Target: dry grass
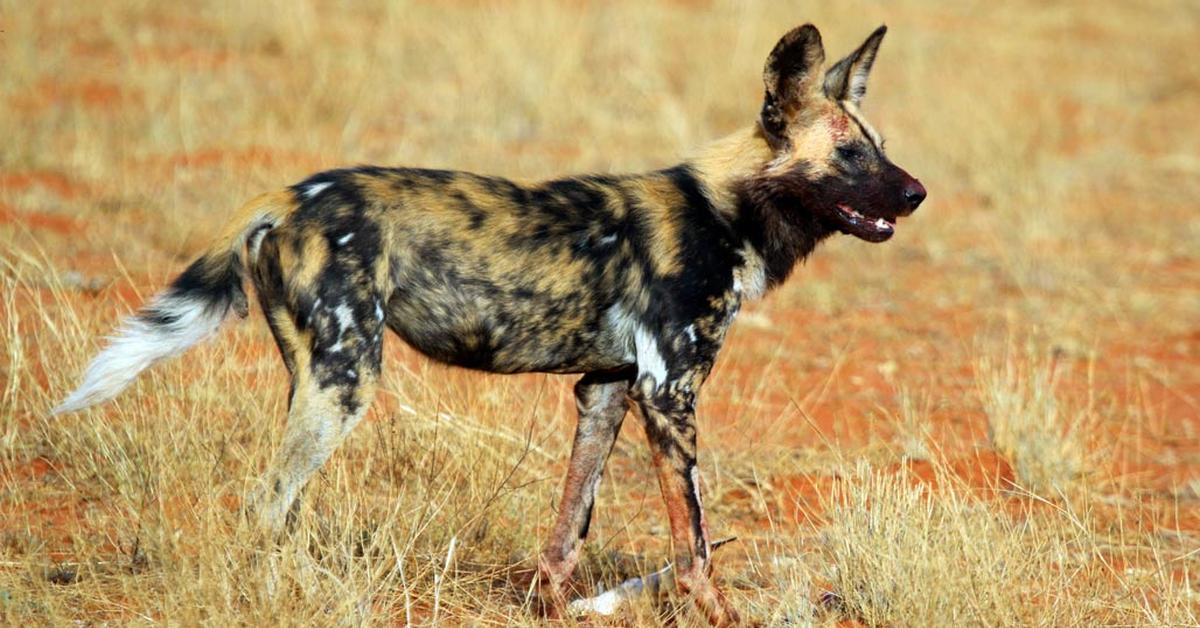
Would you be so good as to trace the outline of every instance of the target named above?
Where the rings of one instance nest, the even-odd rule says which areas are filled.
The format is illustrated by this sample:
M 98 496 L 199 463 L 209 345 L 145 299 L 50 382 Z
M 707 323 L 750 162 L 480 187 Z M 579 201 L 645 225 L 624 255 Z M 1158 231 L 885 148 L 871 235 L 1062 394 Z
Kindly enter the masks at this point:
M 896 404 L 899 415 L 893 418 L 897 435 L 895 444 L 899 447 L 904 460 L 923 461 L 934 458 L 930 443 L 932 436 L 929 418 L 931 411 L 931 397 L 928 390 L 923 398 L 917 399 L 911 391 L 901 388 L 896 397 Z
M 833 494 L 835 502 L 829 513 L 830 524 L 823 534 L 833 571 L 831 580 L 847 613 L 869 625 L 951 625 L 969 621 L 991 626 L 1020 625 L 1028 607 L 1022 598 L 1039 585 L 1049 547 L 1040 546 L 1030 529 L 1019 526 L 987 504 L 953 492 L 933 497 L 926 488 L 907 484 L 903 475 L 873 473 L 864 466 Z
M 1082 481 L 1090 465 L 1089 453 L 1093 451 L 1085 440 L 1090 427 L 1083 416 L 1071 416 L 1057 397 L 1055 388 L 1060 375 L 1055 370 L 1055 360 L 1033 355 L 1022 360 L 1008 352 L 997 365 L 987 355 L 981 360 L 977 376 L 977 383 L 988 422 L 988 439 L 992 446 L 1014 466 L 1017 478 L 1024 487 L 1042 496 L 1055 497 L 1071 491 Z
M 927 184 L 931 199 L 882 247 L 842 238 L 826 244 L 786 287 L 744 312 L 701 399 L 702 466 L 713 534 L 741 539 L 717 555 L 718 574 L 747 618 L 771 624 L 832 624 L 845 619 L 896 625 L 1195 625 L 1200 619 L 1200 519 L 1196 509 L 1200 472 L 1200 155 L 1200 66 L 1192 61 L 1200 16 L 1194 3 L 1168 0 L 1101 4 L 869 2 L 806 4 L 743 2 L 212 2 L 191 6 L 124 0 L 97 4 L 0 1 L 0 356 L 0 624 L 134 623 L 213 624 L 536 624 L 523 584 L 553 517 L 573 425 L 570 379 L 550 376 L 487 376 L 435 366 L 389 339 L 383 391 L 371 414 L 311 485 L 297 534 L 279 546 L 261 544 L 239 515 L 240 499 L 267 461 L 282 429 L 284 373 L 260 314 L 225 330 L 220 339 L 148 374 L 115 403 L 77 416 L 45 418 L 118 318 L 181 269 L 241 201 L 325 167 L 363 162 L 469 169 L 519 177 L 659 167 L 755 119 L 763 58 L 782 31 L 804 20 L 820 25 L 831 57 L 847 51 L 881 21 L 891 26 L 872 79 L 865 112 L 888 137 L 891 156 Z M 666 523 L 640 429 L 631 419 L 609 466 L 580 579 L 586 589 L 658 567 L 668 554 Z M 625 623 L 697 622 L 688 606 L 666 599 L 631 607 Z M 1041 353 L 1013 351 L 1015 336 Z
M 1120 574 L 1108 552 L 1114 540 L 1095 530 L 1091 512 L 1049 507 L 1038 501 L 1027 502 L 1014 513 L 965 490 L 940 468 L 937 476 L 949 485 L 936 491 L 905 473 L 881 473 L 861 464 L 832 494 L 828 526 L 822 531 L 822 544 L 830 566 L 829 580 L 839 595 L 828 602 L 843 613 L 868 625 L 929 626 L 979 625 L 998 626 L 1128 625 L 1133 624 L 1194 625 L 1199 617 L 1164 565 L 1163 547 L 1127 536 L 1116 538 L 1122 551 L 1143 550 L 1160 562 L 1159 568 Z M 1148 601 L 1146 590 L 1179 597 Z

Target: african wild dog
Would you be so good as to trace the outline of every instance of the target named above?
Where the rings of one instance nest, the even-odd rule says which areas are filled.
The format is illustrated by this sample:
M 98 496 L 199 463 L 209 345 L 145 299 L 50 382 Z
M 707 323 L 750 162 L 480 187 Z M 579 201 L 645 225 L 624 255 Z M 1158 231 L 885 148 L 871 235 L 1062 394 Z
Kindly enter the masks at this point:
M 531 184 L 461 172 L 369 167 L 329 171 L 251 201 L 215 244 L 123 326 L 111 343 L 89 366 L 82 384 L 54 412 L 73 411 L 112 397 L 155 361 L 179 353 L 214 332 L 229 312 L 247 313 L 243 277 L 249 275 L 291 377 L 288 420 L 282 446 L 267 471 L 253 510 L 265 530 L 280 531 L 306 482 L 362 417 L 379 381 L 384 327 L 440 362 L 499 373 L 584 373 L 575 388 L 579 415 L 560 513 L 538 565 L 541 596 L 555 602 L 575 566 L 605 463 L 629 406 L 642 416 L 669 516 L 677 581 L 715 624 L 734 623 L 738 616 L 714 583 L 697 466 L 695 402 L 740 304 L 779 284 L 820 241 L 838 231 L 875 243 L 892 237 L 896 219 L 915 210 L 927 194 L 921 184 L 886 158 L 879 135 L 865 122 L 858 109 L 885 27 L 880 27 L 852 54 L 826 70 L 820 34 L 809 24 L 785 34 L 767 58 L 761 116 L 754 126 L 715 143 L 682 165 L 644 174 L 579 176 Z

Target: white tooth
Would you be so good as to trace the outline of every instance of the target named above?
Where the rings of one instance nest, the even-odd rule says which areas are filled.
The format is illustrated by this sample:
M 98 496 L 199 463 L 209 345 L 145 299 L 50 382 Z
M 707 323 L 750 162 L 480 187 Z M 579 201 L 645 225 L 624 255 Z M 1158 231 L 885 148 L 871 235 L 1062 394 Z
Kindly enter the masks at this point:
M 890 226 L 888 222 L 884 218 L 880 218 L 876 220 L 875 225 L 877 228 L 884 229 Z

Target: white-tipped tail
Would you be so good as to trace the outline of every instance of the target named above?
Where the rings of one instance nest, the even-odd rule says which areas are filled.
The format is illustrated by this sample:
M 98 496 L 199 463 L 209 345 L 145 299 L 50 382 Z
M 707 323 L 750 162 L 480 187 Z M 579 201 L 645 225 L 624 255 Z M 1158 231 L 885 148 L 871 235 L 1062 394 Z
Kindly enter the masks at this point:
M 297 207 L 294 196 L 288 189 L 261 195 L 245 205 L 231 224 L 209 249 L 134 316 L 126 319 L 108 345 L 88 366 L 80 386 L 50 412 L 57 414 L 79 410 L 112 398 L 124 389 L 143 371 L 157 362 L 177 355 L 214 334 L 227 314 L 234 311 L 245 317 L 248 305 L 243 286 L 245 264 L 244 257 L 248 238 L 254 236 L 254 258 L 263 235 Z
M 169 290 L 153 299 L 147 308 L 124 322 L 106 348 L 92 360 L 85 373 L 81 385 L 56 407 L 52 411 L 52 415 L 76 411 L 112 398 L 124 389 L 144 370 L 160 360 L 177 355 L 216 333 L 229 308 L 226 303 L 215 303 L 185 295 L 174 294 Z

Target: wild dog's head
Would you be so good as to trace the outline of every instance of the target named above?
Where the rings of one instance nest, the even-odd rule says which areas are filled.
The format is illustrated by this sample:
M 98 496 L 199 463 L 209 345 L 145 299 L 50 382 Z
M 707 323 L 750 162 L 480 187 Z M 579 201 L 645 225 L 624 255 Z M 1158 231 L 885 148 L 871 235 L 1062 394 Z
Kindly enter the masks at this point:
M 897 218 L 912 213 L 927 195 L 921 183 L 890 161 L 883 150 L 883 140 L 864 119 L 858 108 L 866 92 L 867 79 L 887 27 L 880 27 L 855 51 L 826 70 L 821 36 L 816 28 L 809 23 L 785 34 L 769 55 L 763 72 L 766 91 L 759 122 L 762 134 L 774 157 L 748 184 L 757 202 L 770 203 L 783 221 L 810 224 L 814 221 L 826 230 L 843 232 L 873 243 L 885 241 L 893 235 Z

